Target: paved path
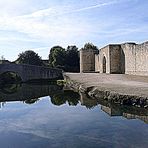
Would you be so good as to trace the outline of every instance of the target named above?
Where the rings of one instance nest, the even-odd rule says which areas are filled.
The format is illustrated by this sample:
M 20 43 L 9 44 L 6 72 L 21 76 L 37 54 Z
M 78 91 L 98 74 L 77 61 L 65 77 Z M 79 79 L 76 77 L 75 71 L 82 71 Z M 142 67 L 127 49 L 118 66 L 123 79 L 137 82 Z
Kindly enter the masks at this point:
M 65 73 L 66 75 L 70 77 L 70 79 L 81 83 L 85 86 L 87 87 L 94 86 L 98 87 L 101 90 L 107 90 L 118 93 L 122 94 L 133 95 L 139 96 L 148 97 L 148 76 L 137 76 L 131 75 L 113 74 L 108 74 L 90 73 L 81 73 L 83 74 L 77 73 Z

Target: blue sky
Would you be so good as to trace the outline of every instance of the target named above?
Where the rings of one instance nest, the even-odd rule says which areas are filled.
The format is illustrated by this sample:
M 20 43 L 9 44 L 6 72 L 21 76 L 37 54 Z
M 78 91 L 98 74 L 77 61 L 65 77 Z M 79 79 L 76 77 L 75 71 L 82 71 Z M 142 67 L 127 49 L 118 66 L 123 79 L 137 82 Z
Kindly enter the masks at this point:
M 148 40 L 148 0 L 81 0 L 0 0 L 0 55 L 11 61 L 16 59 L 19 53 L 23 51 L 31 49 L 38 53 L 43 59 L 47 58 L 51 47 L 55 45 L 59 45 L 65 47 L 65 48 L 69 45 L 76 45 L 80 48 L 87 42 L 91 42 L 96 45 L 100 48 L 110 43 L 135 42 L 140 43 Z

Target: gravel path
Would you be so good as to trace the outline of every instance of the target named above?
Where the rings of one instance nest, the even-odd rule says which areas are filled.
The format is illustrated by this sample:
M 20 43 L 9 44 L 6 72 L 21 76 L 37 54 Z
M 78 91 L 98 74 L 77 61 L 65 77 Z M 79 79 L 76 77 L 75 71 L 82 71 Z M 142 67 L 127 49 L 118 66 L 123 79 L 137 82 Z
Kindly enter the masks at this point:
M 64 74 L 71 78 L 70 79 L 81 83 L 86 87 L 95 86 L 99 88 L 97 89 L 103 90 L 107 90 L 118 93 L 123 94 L 140 96 L 144 97 L 148 97 L 148 77 L 144 76 L 125 75 L 119 74 L 108 74 L 90 73 L 66 73 Z

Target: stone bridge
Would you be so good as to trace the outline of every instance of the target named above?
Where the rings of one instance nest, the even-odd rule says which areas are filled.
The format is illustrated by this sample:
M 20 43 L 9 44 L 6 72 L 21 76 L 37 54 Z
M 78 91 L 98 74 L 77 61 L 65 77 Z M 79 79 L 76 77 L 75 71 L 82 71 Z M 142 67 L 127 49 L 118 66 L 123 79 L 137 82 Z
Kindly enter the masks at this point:
M 19 76 L 21 77 L 22 82 L 25 82 L 30 80 L 45 79 L 57 80 L 58 79 L 63 79 L 62 69 L 61 71 L 61 69 L 51 68 L 40 66 L 31 65 L 23 64 L 0 64 L 0 75 L 4 73 L 10 72 L 14 72 L 15 73 Z

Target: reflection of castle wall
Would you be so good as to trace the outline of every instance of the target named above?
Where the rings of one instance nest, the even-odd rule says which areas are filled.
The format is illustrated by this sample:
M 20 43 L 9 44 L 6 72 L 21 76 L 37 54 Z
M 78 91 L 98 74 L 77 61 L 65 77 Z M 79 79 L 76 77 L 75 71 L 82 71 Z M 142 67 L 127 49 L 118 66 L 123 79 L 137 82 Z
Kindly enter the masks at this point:
M 140 116 L 127 113 L 123 113 L 123 115 L 122 116 L 128 119 L 139 119 L 145 122 L 146 123 L 148 123 L 148 116 Z
M 60 86 L 56 85 L 22 85 L 19 90 L 15 92 L 10 94 L 6 94 L 2 92 L 0 92 L 0 102 L 7 101 L 21 101 L 29 99 L 33 99 L 38 98 L 45 96 L 47 96 L 51 95 L 60 91 L 61 93 L 62 89 Z
M 86 106 L 86 108 L 93 108 L 93 107 L 97 106 L 98 103 L 96 99 L 88 98 L 89 97 L 85 94 L 81 93 L 80 95 L 80 99 L 81 105 Z
M 122 116 L 128 119 L 139 119 L 145 122 L 146 123 L 148 123 L 148 118 L 147 113 L 146 111 L 144 116 L 144 112 L 142 112 L 138 114 L 134 114 L 130 113 L 131 112 L 127 110 L 128 113 L 125 113 L 123 109 L 122 111 L 122 108 L 116 107 L 110 106 L 112 107 L 102 106 L 101 105 L 101 109 L 109 115 L 112 116 Z
M 110 108 L 105 106 L 101 106 L 101 110 L 102 110 L 108 114 L 108 115 L 113 116 L 122 116 L 122 115 L 121 111 Z

